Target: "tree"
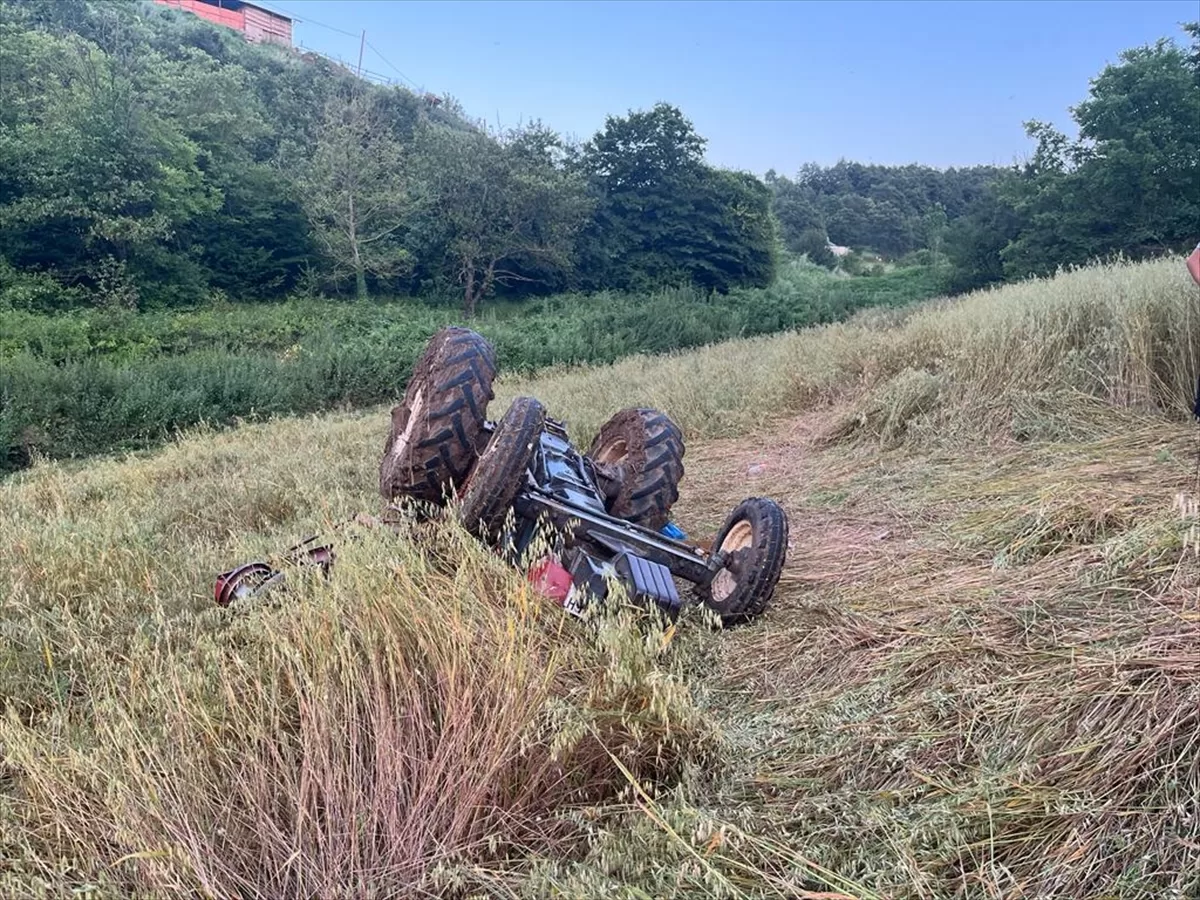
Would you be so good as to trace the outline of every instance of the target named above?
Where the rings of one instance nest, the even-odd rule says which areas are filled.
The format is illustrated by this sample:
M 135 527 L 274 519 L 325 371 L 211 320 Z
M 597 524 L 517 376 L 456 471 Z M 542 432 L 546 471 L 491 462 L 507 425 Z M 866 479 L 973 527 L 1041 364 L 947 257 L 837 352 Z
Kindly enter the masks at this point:
M 771 191 L 771 207 L 779 226 L 780 238 L 787 249 L 795 253 L 807 253 L 812 244 L 811 238 L 804 240 L 807 232 L 816 229 L 825 235 L 824 219 L 814 202 L 813 193 L 806 186 L 770 171 L 767 175 L 766 182 Z
M 578 162 L 579 169 L 586 177 L 596 204 L 596 214 L 580 235 L 577 250 L 581 286 L 590 289 L 613 287 L 637 290 L 689 279 L 675 242 L 685 225 L 702 168 L 704 142 L 679 109 L 661 102 L 648 111 L 635 111 L 624 117 L 608 116 L 604 127 L 582 146 Z
M 946 249 L 952 268 L 947 288 L 955 293 L 977 289 L 1004 280 L 1005 276 L 1002 252 L 1019 232 L 1020 220 L 1015 210 L 1003 198 L 998 186 L 986 192 L 969 214 L 961 217 L 947 227 Z
M 938 204 L 922 215 L 917 230 L 925 247 L 936 254 L 942 251 L 949 220 L 944 207 Z
M 815 164 L 804 164 L 794 180 L 775 176 L 767 180 L 773 192 L 772 205 L 785 245 L 795 251 L 798 237 L 811 228 L 826 229 L 830 239 L 838 244 L 866 248 L 896 256 L 924 247 L 935 249 L 941 235 L 937 225 L 943 215 L 947 225 L 967 214 L 1000 170 L 983 166 L 943 171 L 920 165 L 880 166 L 841 161 L 828 169 Z
M 704 141 L 678 108 L 660 102 L 650 110 L 633 112 L 624 117 L 608 117 L 604 128 L 582 147 L 578 161 L 596 201 L 596 213 L 577 241 L 580 283 L 585 288 L 615 287 L 641 291 L 668 284 L 691 283 L 718 290 L 768 282 L 774 272 L 774 226 L 770 213 L 770 190 L 750 174 L 714 170 L 703 162 Z
M 812 227 L 801 233 L 795 242 L 795 251 L 805 255 L 810 262 L 828 269 L 836 268 L 837 258 L 830 247 L 826 232 L 822 228 Z
M 759 179 L 748 173 L 706 167 L 700 177 L 689 222 L 691 226 L 688 243 L 681 241 L 681 248 L 692 255 L 686 270 L 691 281 L 704 288 L 724 293 L 736 286 L 766 287 L 775 276 L 777 235 L 770 209 L 770 191 Z
M 105 291 L 118 285 L 122 303 L 135 303 L 146 285 L 176 282 L 180 273 L 160 264 L 163 250 L 181 226 L 219 206 L 222 197 L 199 168 L 200 147 L 183 131 L 179 122 L 154 105 L 152 86 L 163 78 L 162 57 L 136 44 L 136 34 L 114 38 L 112 55 L 96 44 L 74 35 L 63 37 L 5 26 L 0 37 L 0 67 L 6 74 L 0 126 L 0 253 L 18 266 L 52 273 L 62 281 Z
M 1115 252 L 1137 259 L 1189 245 L 1200 217 L 1200 80 L 1195 59 L 1171 41 L 1160 40 L 1155 45 L 1124 51 L 1120 63 L 1106 67 L 1092 82 L 1088 97 L 1072 110 L 1081 138 L 1074 142 L 1043 122 L 1028 122 L 1027 133 L 1038 142 L 1032 158 L 1016 179 L 1007 180 L 1004 196 L 1022 222 L 1019 233 L 1002 252 L 1007 277 L 1052 273 L 1057 266 L 1083 263 Z
M 1061 266 L 1082 264 L 1117 253 L 1136 259 L 1193 246 L 1200 213 L 1200 24 L 1183 26 L 1193 40 L 1190 53 L 1168 40 L 1123 52 L 1118 64 L 1107 66 L 1091 83 L 1088 97 L 1072 110 L 1081 137 L 1073 141 L 1052 126 L 1039 121 L 1026 122 L 1026 132 L 1036 145 L 1027 162 L 1005 173 L 965 220 L 950 225 L 946 246 L 955 268 L 951 284 L 960 290 L 999 280 L 1051 274 Z
M 423 233 L 426 246 L 440 246 L 449 272 L 463 290 L 463 314 L 473 318 L 480 304 L 499 286 L 534 283 L 569 269 L 574 238 L 591 209 L 582 179 L 562 166 L 562 143 L 556 135 L 538 124 L 493 135 L 483 130 L 465 131 L 427 122 L 416 134 L 414 153 L 419 216 L 418 230 Z
M 316 241 L 335 268 L 335 273 L 348 271 L 354 276 L 356 297 L 361 300 L 367 297 L 367 274 L 387 278 L 406 268 L 409 262 L 399 234 L 409 209 L 403 147 L 390 131 L 376 95 L 353 84 L 328 100 L 312 157 L 304 167 L 298 185 L 301 202 L 311 224 Z

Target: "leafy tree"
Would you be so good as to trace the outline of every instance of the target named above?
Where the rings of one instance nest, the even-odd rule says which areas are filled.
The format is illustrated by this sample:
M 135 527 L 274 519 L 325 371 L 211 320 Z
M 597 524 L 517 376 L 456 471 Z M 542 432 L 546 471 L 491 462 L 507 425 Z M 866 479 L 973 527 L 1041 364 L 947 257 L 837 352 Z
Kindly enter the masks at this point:
M 986 193 L 971 211 L 948 226 L 946 236 L 946 250 L 952 269 L 947 287 L 954 293 L 977 289 L 1003 280 L 1005 275 L 1001 252 L 1019 232 L 1020 220 L 1015 210 L 1001 196 L 1001 191 L 998 185 Z
M 795 180 L 775 176 L 767 180 L 772 189 L 772 204 L 786 246 L 792 249 L 800 234 L 812 227 L 827 228 L 830 239 L 842 245 L 868 248 L 897 257 L 922 247 L 933 250 L 942 233 L 936 228 L 930 231 L 930 222 L 944 215 L 947 225 L 967 214 L 999 172 L 991 167 L 939 170 L 924 166 L 878 166 L 842 161 L 828 169 L 811 163 L 802 167 Z
M 588 180 L 597 208 L 593 219 L 581 233 L 578 248 L 580 282 L 590 290 L 610 285 L 634 290 L 687 278 L 668 243 L 667 229 L 681 222 L 690 207 L 689 199 L 702 168 L 704 142 L 677 108 L 661 103 L 650 110 L 633 112 L 624 117 L 607 116 L 605 127 L 581 148 L 578 165 Z
M 430 123 L 418 131 L 414 151 L 419 217 L 417 228 L 428 245 L 441 245 L 446 267 L 462 289 L 464 315 L 474 316 L 480 303 L 500 285 L 536 282 L 570 267 L 574 236 L 588 215 L 590 204 L 580 177 L 562 167 L 561 142 L 553 133 L 537 124 L 494 136 L 482 130 L 464 131 Z
M 800 234 L 794 245 L 795 252 L 804 254 L 810 262 L 828 269 L 834 269 L 837 264 L 837 258 L 830 247 L 828 237 L 823 229 L 815 227 L 810 227 Z
M 1182 24 L 1182 28 L 1192 39 L 1188 62 L 1193 74 L 1193 77 L 1197 85 L 1200 86 L 1200 21 Z
M 945 209 L 941 204 L 937 204 L 922 215 L 917 229 L 924 246 L 935 253 L 941 253 L 949 221 Z
M 951 222 L 947 242 L 956 287 L 972 287 L 998 280 L 1050 274 L 1061 266 L 1079 264 L 1117 253 L 1136 259 L 1192 246 L 1200 213 L 1200 24 L 1183 26 L 1192 39 L 1191 53 L 1167 40 L 1124 52 L 1118 64 L 1107 66 L 1091 83 L 1088 97 L 1072 110 L 1081 137 L 1073 141 L 1047 123 L 1028 121 L 1025 131 L 1036 142 L 1030 160 L 1006 173 L 973 212 L 961 222 Z
M 6 27 L 0 37 L 0 65 L 20 83 L 5 99 L 6 110 L 0 126 L 0 228 L 0 252 L 16 265 L 53 272 L 66 282 L 102 286 L 97 276 L 101 262 L 106 260 L 106 285 L 114 278 L 154 281 L 155 251 L 180 225 L 219 206 L 221 196 L 205 179 L 199 164 L 200 149 L 173 120 L 154 107 L 151 92 L 138 89 L 161 77 L 161 60 L 154 52 L 111 56 L 96 45 L 76 36 L 58 37 L 45 33 Z
M 1122 52 L 1120 63 L 1108 66 L 1092 83 L 1088 98 L 1072 110 L 1081 135 L 1074 143 L 1045 123 L 1029 122 L 1026 132 L 1037 141 L 1035 153 L 1018 178 L 1007 180 L 1004 196 L 1022 222 L 1020 230 L 1002 252 L 1006 277 L 1051 273 L 1057 266 L 1078 263 L 1117 252 L 1136 258 L 1185 247 L 1193 238 L 1200 215 L 1200 93 L 1195 62 L 1176 44 L 1162 39 L 1155 44 Z
M 773 280 L 777 262 L 775 252 L 777 237 L 774 221 L 770 213 L 770 191 L 760 180 L 748 173 L 706 168 L 698 186 L 692 214 L 687 221 L 692 225 L 689 243 L 684 245 L 692 257 L 685 270 L 690 281 L 698 286 L 723 293 L 737 286 L 764 287 Z
M 767 173 L 766 182 L 771 191 L 771 207 L 778 223 L 780 237 L 786 249 L 799 254 L 805 253 L 814 246 L 811 238 L 806 242 L 804 238 L 810 230 L 817 229 L 825 236 L 825 228 L 823 216 L 814 203 L 812 194 L 801 185 L 784 177 L 779 176 L 772 170 Z
M 577 243 L 580 283 L 588 289 L 609 286 L 638 290 L 672 283 L 691 283 L 723 291 L 735 286 L 766 283 L 774 272 L 774 227 L 769 208 L 769 191 L 754 176 L 712 169 L 703 162 L 704 141 L 679 109 L 661 102 L 648 111 L 637 111 L 623 117 L 608 116 L 605 127 L 581 148 L 577 165 L 587 178 L 596 201 L 596 213 Z
M 367 273 L 384 278 L 398 274 L 410 262 L 399 235 L 409 208 L 403 147 L 390 130 L 376 95 L 354 87 L 328 100 L 312 157 L 304 167 L 297 186 L 316 241 L 333 266 L 334 276 L 346 271 L 354 276 L 356 297 L 360 300 L 367 298 Z

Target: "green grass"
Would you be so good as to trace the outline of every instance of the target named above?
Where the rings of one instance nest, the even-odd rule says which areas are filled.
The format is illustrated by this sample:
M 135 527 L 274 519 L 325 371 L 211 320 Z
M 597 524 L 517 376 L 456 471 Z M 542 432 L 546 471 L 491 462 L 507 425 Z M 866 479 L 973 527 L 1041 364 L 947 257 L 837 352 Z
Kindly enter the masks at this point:
M 91 311 L 48 317 L 10 310 L 0 314 L 0 471 L 19 469 L 35 457 L 66 458 L 152 446 L 199 422 L 221 425 L 244 419 L 362 406 L 400 396 L 410 367 L 428 338 L 440 325 L 457 320 L 453 310 L 411 303 L 345 304 L 307 301 L 270 306 L 232 306 L 184 312 Z M 619 295 L 561 296 L 486 311 L 473 325 L 495 342 L 504 371 L 533 372 L 550 366 L 609 362 L 635 354 L 653 354 L 841 319 L 866 306 L 899 305 L 926 298 L 936 290 L 936 274 L 915 268 L 880 278 L 838 278 L 795 264 L 770 288 L 708 297 L 688 288 L 644 297 Z
M 491 415 L 517 394 L 535 393 L 584 440 L 619 406 L 649 402 L 679 421 L 689 441 L 677 520 L 695 537 L 708 537 L 742 496 L 775 496 L 789 512 L 793 546 L 768 614 L 753 626 L 716 633 L 695 609 L 668 633 L 626 611 L 591 628 L 563 618 L 453 526 L 391 532 L 335 524 L 378 507 L 373 484 L 387 426 L 386 407 L 189 433 L 153 454 L 72 465 L 44 461 L 0 484 L 3 752 L 0 812 L 3 889 L 18 896 L 91 889 L 92 895 L 624 897 L 1194 897 L 1200 885 L 1196 709 L 1200 709 L 1200 563 L 1196 542 L 1195 427 L 1183 413 L 1200 361 L 1195 290 L 1178 262 L 1110 266 L 797 333 L 729 342 L 696 351 L 503 379 Z M 334 534 L 340 554 L 332 581 L 301 580 L 295 592 L 239 610 L 215 610 L 209 594 L 213 574 L 239 561 L 267 555 L 311 533 Z

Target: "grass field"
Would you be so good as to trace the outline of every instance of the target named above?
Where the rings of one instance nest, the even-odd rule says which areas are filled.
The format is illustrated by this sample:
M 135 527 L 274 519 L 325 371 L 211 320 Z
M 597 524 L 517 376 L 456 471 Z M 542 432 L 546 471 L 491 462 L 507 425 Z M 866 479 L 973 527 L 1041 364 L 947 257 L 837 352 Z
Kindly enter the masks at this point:
M 561 615 L 451 526 L 392 535 L 350 526 L 340 531 L 336 577 L 246 609 L 218 611 L 208 595 L 214 573 L 376 508 L 375 473 L 387 426 L 386 408 L 192 433 L 143 458 L 39 464 L 0 485 L 3 609 L 0 829 L 4 891 L 14 894 L 321 896 L 988 898 L 1195 897 L 1200 891 L 1200 576 L 1196 427 L 1186 416 L 1200 361 L 1200 300 L 1179 261 L 1089 269 L 913 309 L 870 312 L 838 326 L 501 382 L 492 415 L 519 393 L 537 394 L 585 440 L 614 409 L 636 402 L 662 407 L 682 425 L 689 443 L 677 521 L 695 537 L 709 536 L 743 495 L 775 496 L 790 512 L 792 547 L 774 604 L 756 625 L 718 632 L 694 609 L 667 633 L 626 609 L 588 629 Z

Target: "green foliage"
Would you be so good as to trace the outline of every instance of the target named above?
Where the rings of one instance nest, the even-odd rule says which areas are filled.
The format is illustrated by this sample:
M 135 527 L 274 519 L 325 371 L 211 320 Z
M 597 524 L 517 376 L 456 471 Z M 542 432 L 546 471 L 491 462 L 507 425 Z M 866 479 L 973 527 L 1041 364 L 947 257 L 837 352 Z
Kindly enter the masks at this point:
M 0 2 L 0 256 L 21 271 L 42 273 L 82 293 L 61 293 L 59 299 L 153 307 L 196 305 L 215 287 L 235 299 L 280 299 L 300 286 L 340 294 L 352 283 L 355 295 L 461 291 L 467 314 L 494 292 L 516 297 L 568 289 L 644 289 L 686 283 L 720 290 L 768 283 L 774 270 L 774 239 L 766 189 L 754 176 L 713 170 L 702 163 L 703 141 L 677 109 L 665 105 L 612 120 L 581 156 L 540 124 L 501 135 L 467 121 L 453 102 L 431 109 L 408 90 L 368 84 L 315 56 L 246 43 L 233 33 L 183 12 L 144 2 Z
M 12 309 L 45 312 L 69 309 L 80 305 L 85 298 L 79 289 L 66 287 L 52 277 L 43 273 L 18 271 L 0 256 L 0 312 Z M 0 333 L 0 341 L 5 336 Z
M 807 257 L 809 261 L 826 269 L 834 269 L 837 265 L 837 257 L 830 248 L 827 234 L 822 227 L 810 227 L 799 234 L 789 246 L 794 251 Z
M 402 393 L 411 366 L 433 331 L 456 318 L 447 311 L 411 303 L 348 304 L 325 301 L 252 306 L 231 305 L 186 312 L 142 312 L 113 308 L 46 316 L 23 310 L 0 310 L 0 471 L 25 467 L 36 454 L 60 458 L 153 446 L 185 426 L 386 402 Z M 842 320 L 861 308 L 906 304 L 936 294 L 940 283 L 930 270 L 908 269 L 877 279 L 834 278 L 812 265 L 792 264 L 767 289 L 737 288 L 724 295 L 683 287 L 648 294 L 556 295 L 503 314 L 487 313 L 471 324 L 495 343 L 503 372 L 531 372 L 551 366 L 611 362 L 636 353 L 663 353 L 729 339 Z
M 800 184 L 777 174 L 772 170 L 766 174 L 766 183 L 771 190 L 771 207 L 778 223 L 780 239 L 787 250 L 797 254 L 809 253 L 816 246 L 810 233 L 815 230 L 820 231 L 827 245 L 827 237 L 822 216 L 809 192 Z
M 820 228 L 834 244 L 869 249 L 894 257 L 922 248 L 939 251 L 947 224 L 969 214 L 999 171 L 990 167 L 939 170 L 924 166 L 878 166 L 842 161 L 829 168 L 806 164 L 793 180 L 770 171 L 766 179 L 772 193 L 772 207 L 780 226 L 781 238 L 786 248 L 799 254 L 802 237 L 811 229 Z
M 179 119 L 162 115 L 148 73 L 158 80 L 154 87 L 163 90 L 171 76 L 170 66 L 155 51 L 140 52 L 132 40 L 116 39 L 108 51 L 75 35 L 61 37 L 4 25 L 0 31 L 0 67 L 6 72 L 5 114 L 0 132 L 0 169 L 6 173 L 0 186 L 0 253 L 20 268 L 51 269 L 66 283 L 82 282 L 98 290 L 106 303 L 113 284 L 121 281 L 121 302 L 138 303 L 137 282 L 156 283 L 154 249 L 168 242 L 176 228 L 220 205 L 220 196 L 205 180 L 199 166 L 200 148 L 180 129 Z
M 478 304 L 497 288 L 538 283 L 562 284 L 570 268 L 574 237 L 591 210 L 582 179 L 562 165 L 562 143 L 556 134 L 538 124 L 493 136 L 483 131 L 458 131 L 439 125 L 424 125 L 417 133 L 414 145 L 418 201 L 417 230 L 429 258 L 440 248 L 442 279 L 462 285 L 464 316 L 474 317 Z
M 367 273 L 379 278 L 393 277 L 407 266 L 408 255 L 401 245 L 399 232 L 404 223 L 407 206 L 403 148 L 388 126 L 386 110 L 376 96 L 357 84 L 332 95 L 326 102 L 312 155 L 303 168 L 296 186 L 317 243 L 330 266 L 334 281 L 347 272 L 354 278 L 356 299 L 363 300 L 367 297 Z
M 949 241 L 964 286 L 1050 274 L 1058 268 L 1116 255 L 1139 259 L 1192 247 L 1200 214 L 1200 45 L 1195 27 L 1186 28 L 1194 41 L 1191 55 L 1169 40 L 1124 52 L 1119 63 L 1111 65 L 1092 81 L 1088 97 L 1072 111 L 1081 136 L 1075 142 L 1045 123 L 1030 121 L 1025 130 L 1037 142 L 1030 160 L 998 180 L 993 193 L 950 234 Z
M 678 108 L 665 103 L 609 119 L 592 139 L 574 148 L 540 125 L 501 135 L 468 122 L 453 101 L 431 109 L 410 91 L 367 84 L 319 57 L 248 44 L 233 32 L 150 2 L 0 2 L 0 260 L 22 278 L 0 273 L 6 306 L 47 310 L 92 305 L 147 308 L 201 305 L 215 288 L 233 299 L 279 300 L 295 290 L 391 294 L 460 295 L 468 312 L 490 294 L 511 299 L 570 289 L 644 291 L 685 284 L 720 292 L 770 283 L 777 246 L 829 264 L 812 237 L 815 228 L 836 243 L 898 259 L 919 250 L 950 257 L 954 290 L 1041 273 L 1117 253 L 1138 259 L 1191 245 L 1200 205 L 1200 24 L 1185 25 L 1191 51 L 1166 41 L 1128 51 L 1094 80 L 1088 97 L 1074 111 L 1081 137 L 1075 142 L 1040 122 L 1027 125 L 1036 147 L 1029 164 L 1011 170 L 977 167 L 940 171 L 924 166 L 804 165 L 793 179 L 768 173 L 765 184 L 751 175 L 714 169 L 703 161 L 705 142 Z
M 774 272 L 774 227 L 769 208 L 769 192 L 754 176 L 715 169 L 703 163 L 704 140 L 677 108 L 661 102 L 648 111 L 632 112 L 624 117 L 608 116 L 605 127 L 583 146 L 578 161 L 596 199 L 596 214 L 581 232 L 577 247 L 578 284 L 588 290 L 611 286 L 629 291 L 689 283 L 724 292 L 738 286 L 765 286 Z
M 1015 211 L 1001 199 L 998 183 L 989 189 L 971 212 L 954 223 L 947 233 L 946 242 L 947 253 L 952 263 L 953 271 L 948 288 L 954 292 L 969 291 L 1005 279 L 1001 252 L 1018 233 L 1019 219 Z

